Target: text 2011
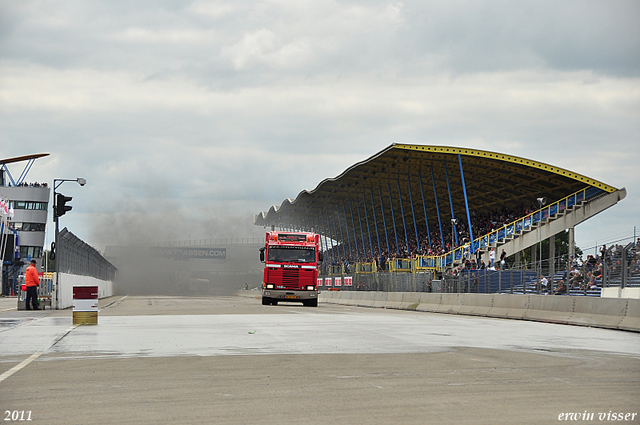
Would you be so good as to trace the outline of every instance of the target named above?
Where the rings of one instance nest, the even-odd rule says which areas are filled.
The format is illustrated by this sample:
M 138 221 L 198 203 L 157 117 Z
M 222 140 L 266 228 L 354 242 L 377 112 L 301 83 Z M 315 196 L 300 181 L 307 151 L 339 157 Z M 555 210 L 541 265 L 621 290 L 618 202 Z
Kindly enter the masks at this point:
M 4 412 L 6 416 L 5 415 L 4 421 L 31 421 L 31 411 L 20 411 L 16 410 L 12 411 L 7 410 Z

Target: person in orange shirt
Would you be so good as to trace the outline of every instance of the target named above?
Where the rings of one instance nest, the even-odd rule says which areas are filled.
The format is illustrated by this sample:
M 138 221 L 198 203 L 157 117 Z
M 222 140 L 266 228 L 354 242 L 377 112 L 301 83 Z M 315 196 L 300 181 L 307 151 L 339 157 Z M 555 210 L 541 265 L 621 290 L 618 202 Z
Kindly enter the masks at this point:
M 37 289 L 40 284 L 35 260 L 31 260 L 30 266 L 26 268 L 25 275 L 25 285 L 27 289 L 26 299 L 25 304 L 26 310 L 31 310 L 29 304 L 30 300 L 34 310 L 39 310 L 37 299 L 38 298 Z

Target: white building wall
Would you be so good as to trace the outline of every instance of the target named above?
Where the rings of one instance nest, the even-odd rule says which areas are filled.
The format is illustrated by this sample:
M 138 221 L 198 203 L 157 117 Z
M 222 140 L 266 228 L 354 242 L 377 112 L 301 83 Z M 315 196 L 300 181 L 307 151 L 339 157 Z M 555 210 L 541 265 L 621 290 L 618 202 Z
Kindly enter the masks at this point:
M 42 223 L 47 224 L 47 218 L 50 207 L 49 200 L 51 191 L 49 187 L 38 187 L 28 186 L 22 187 L 4 186 L 0 186 L 0 195 L 14 203 L 18 201 L 48 203 L 47 210 L 30 210 L 14 208 L 15 217 L 11 220 L 14 223 Z M 45 231 L 18 231 L 18 241 L 21 246 L 30 246 L 39 247 L 44 249 Z M 35 258 L 38 262 L 38 266 L 40 266 L 41 258 Z

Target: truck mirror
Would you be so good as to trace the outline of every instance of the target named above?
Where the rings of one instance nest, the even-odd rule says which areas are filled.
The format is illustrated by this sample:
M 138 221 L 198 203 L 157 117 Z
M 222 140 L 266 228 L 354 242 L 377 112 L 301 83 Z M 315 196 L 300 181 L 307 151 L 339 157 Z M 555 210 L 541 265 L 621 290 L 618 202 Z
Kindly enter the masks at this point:
M 324 253 L 320 252 L 318 254 L 318 261 L 321 262 L 323 261 L 323 254 Z
M 263 262 L 265 261 L 265 258 L 264 254 L 265 248 L 260 248 L 260 261 Z

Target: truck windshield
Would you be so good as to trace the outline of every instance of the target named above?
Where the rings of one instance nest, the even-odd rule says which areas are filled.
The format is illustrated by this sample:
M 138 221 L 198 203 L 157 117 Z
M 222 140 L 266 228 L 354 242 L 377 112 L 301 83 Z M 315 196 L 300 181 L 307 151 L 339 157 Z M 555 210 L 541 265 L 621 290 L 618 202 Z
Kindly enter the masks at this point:
M 313 248 L 272 246 L 268 248 L 268 261 L 277 262 L 311 263 L 315 262 L 315 249 Z

